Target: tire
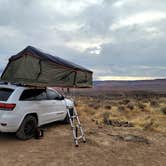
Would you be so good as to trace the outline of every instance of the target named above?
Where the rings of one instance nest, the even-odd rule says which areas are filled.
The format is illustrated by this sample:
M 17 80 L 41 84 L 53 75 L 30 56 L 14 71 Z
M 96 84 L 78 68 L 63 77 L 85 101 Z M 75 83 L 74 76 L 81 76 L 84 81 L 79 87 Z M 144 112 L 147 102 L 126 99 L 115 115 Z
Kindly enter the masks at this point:
M 63 122 L 65 123 L 63 124 L 69 124 L 70 123 L 70 119 L 69 118 L 68 113 L 67 113 L 65 118 Z M 73 108 L 71 109 L 69 109 L 70 115 L 73 116 Z
M 22 140 L 26 140 L 31 139 L 34 135 L 35 132 L 37 128 L 37 120 L 34 116 L 30 115 L 29 115 L 25 117 L 19 129 L 16 133 L 17 138 Z

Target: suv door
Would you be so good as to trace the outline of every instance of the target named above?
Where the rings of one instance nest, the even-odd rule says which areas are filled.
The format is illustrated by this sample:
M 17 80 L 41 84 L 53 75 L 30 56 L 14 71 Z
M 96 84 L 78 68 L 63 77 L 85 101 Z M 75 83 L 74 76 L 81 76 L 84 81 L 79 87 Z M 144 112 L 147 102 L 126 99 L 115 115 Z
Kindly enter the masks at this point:
M 55 119 L 52 121 L 59 120 L 63 120 L 65 117 L 67 112 L 66 109 L 66 105 L 64 99 L 64 97 L 59 94 L 59 93 L 54 90 L 50 89 L 47 89 L 46 94 L 47 92 L 47 97 L 50 104 L 49 107 L 52 111 L 52 117 Z
M 36 113 L 38 114 L 39 126 L 44 124 L 59 120 L 63 120 L 65 118 L 66 114 L 66 108 L 64 100 L 60 100 L 60 96 L 61 97 L 59 94 L 52 90 L 47 89 L 27 89 L 25 90 L 24 90 L 20 98 L 20 100 L 26 113 Z
M 29 113 L 37 113 L 38 117 L 39 125 L 41 125 L 48 122 L 51 117 L 51 115 L 49 107 L 49 103 L 47 99 L 46 89 L 27 89 L 25 90 L 24 90 L 20 97 L 20 104 L 24 110 L 24 112 Z

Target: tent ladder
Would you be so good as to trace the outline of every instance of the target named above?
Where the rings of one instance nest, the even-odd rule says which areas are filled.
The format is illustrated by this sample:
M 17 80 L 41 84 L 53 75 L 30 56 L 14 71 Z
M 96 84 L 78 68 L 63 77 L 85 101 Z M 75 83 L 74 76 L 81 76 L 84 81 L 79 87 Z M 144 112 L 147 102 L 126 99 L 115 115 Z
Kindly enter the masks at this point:
M 68 115 L 72 131 L 73 135 L 74 142 L 76 147 L 77 147 L 80 145 L 78 144 L 80 139 L 81 140 L 85 143 L 86 143 L 86 140 L 83 129 L 80 122 L 78 114 L 75 108 L 70 108 L 72 109 L 68 109 Z

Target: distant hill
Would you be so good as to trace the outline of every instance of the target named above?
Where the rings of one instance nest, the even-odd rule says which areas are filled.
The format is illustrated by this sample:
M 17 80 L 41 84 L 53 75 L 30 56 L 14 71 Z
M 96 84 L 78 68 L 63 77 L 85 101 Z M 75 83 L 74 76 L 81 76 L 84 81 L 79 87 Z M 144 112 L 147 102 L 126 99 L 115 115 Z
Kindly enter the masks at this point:
M 157 79 L 155 80 L 150 80 L 134 81 L 94 81 L 94 89 L 106 90 L 117 91 L 149 91 L 162 92 L 166 92 L 166 79 Z

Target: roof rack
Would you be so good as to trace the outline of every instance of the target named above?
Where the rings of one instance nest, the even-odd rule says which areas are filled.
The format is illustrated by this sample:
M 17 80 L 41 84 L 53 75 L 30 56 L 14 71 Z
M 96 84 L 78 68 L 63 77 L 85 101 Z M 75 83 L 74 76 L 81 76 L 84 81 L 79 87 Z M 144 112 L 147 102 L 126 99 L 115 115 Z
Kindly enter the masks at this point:
M 37 86 L 25 84 L 18 83 L 10 82 L 5 82 L 1 81 L 0 84 L 1 85 L 13 85 L 18 86 L 27 87 L 40 88 L 45 88 L 47 87 L 41 86 Z
M 9 83 L 7 82 L 0 81 L 0 85 L 7 85 Z

